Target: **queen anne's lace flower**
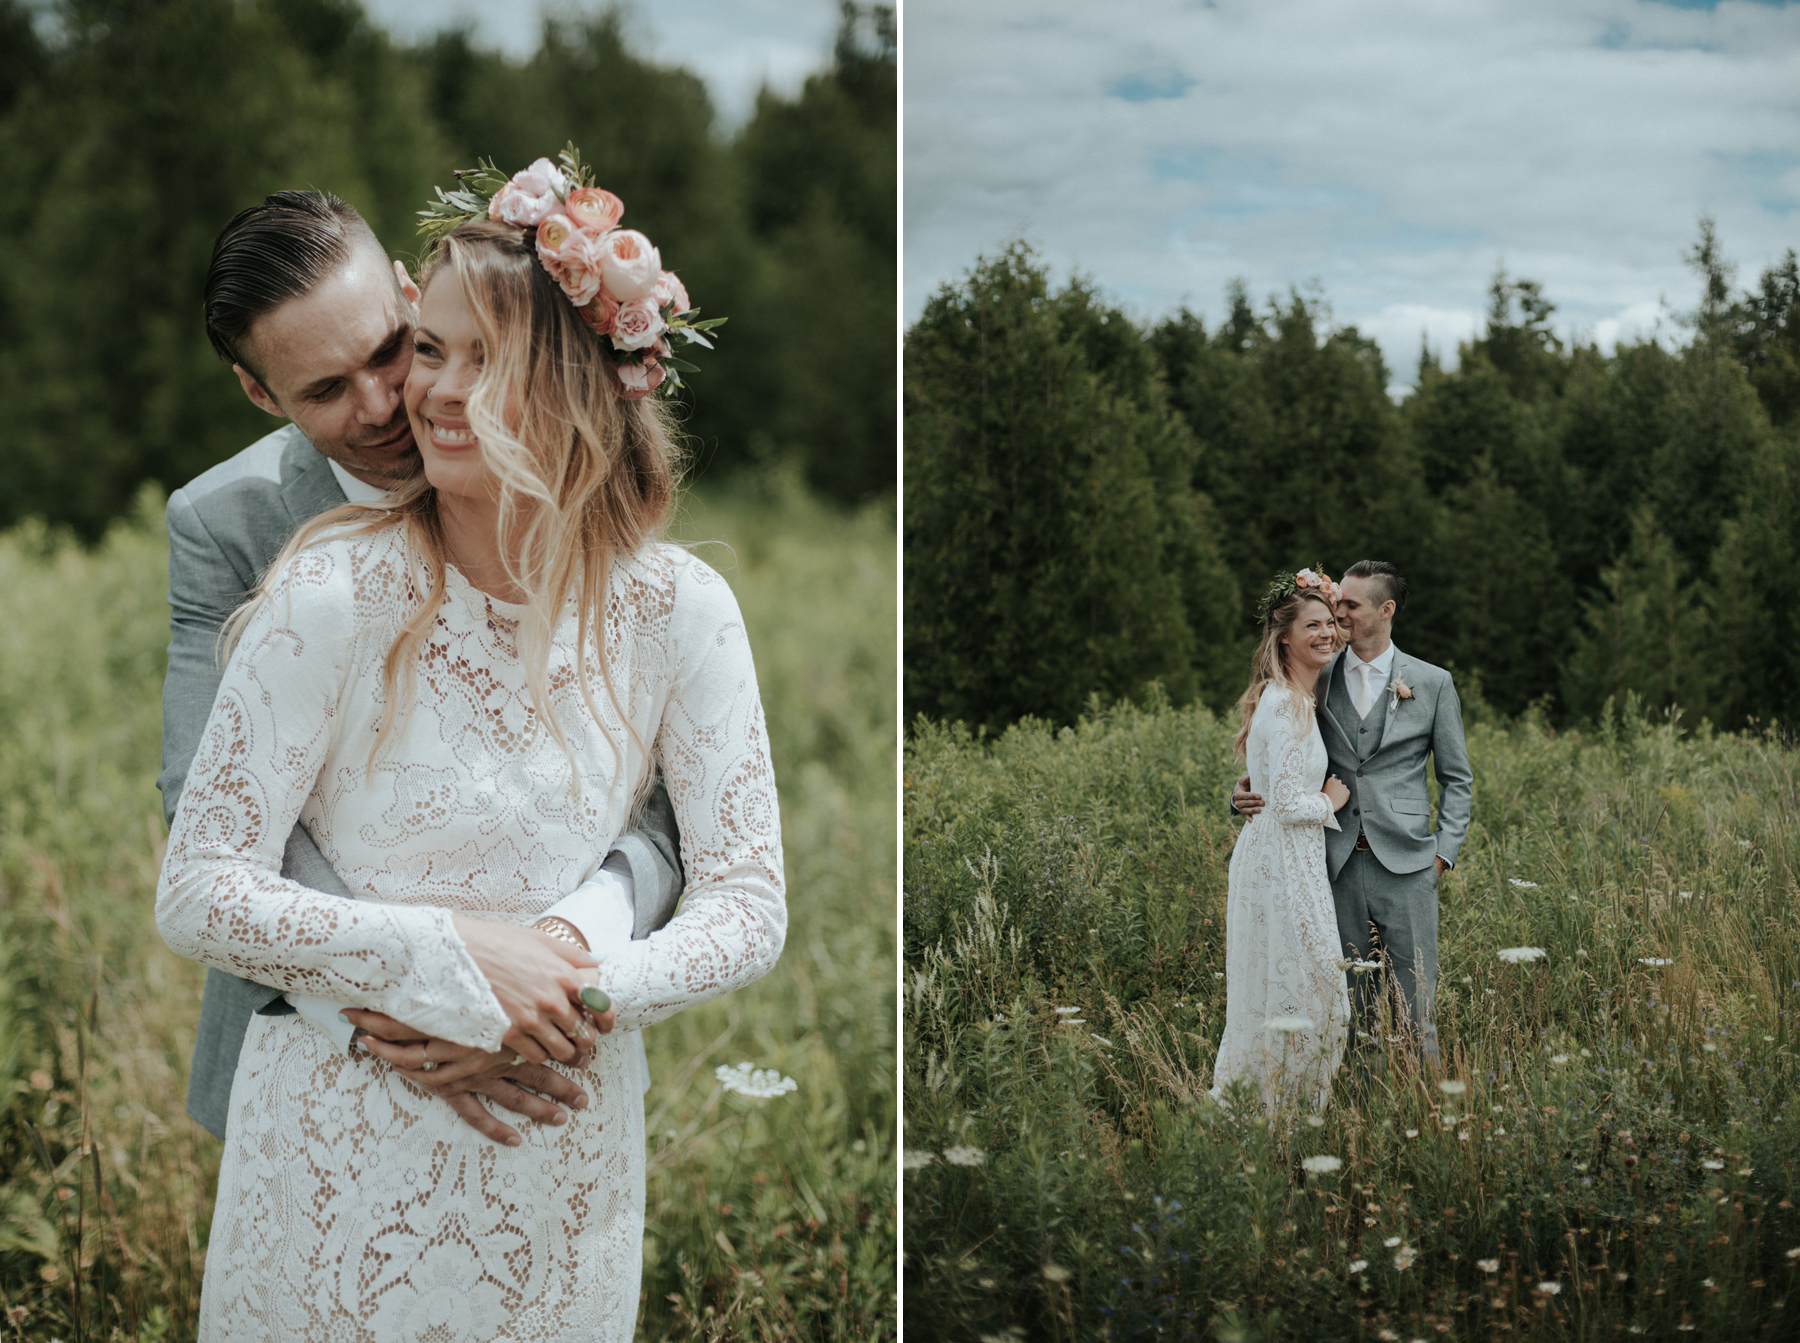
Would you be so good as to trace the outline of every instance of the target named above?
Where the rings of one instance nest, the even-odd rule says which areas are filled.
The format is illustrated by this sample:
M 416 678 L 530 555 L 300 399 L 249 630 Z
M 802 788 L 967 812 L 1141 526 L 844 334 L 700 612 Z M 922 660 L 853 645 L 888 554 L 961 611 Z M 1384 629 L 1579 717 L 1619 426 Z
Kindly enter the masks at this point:
M 937 1159 L 937 1154 L 929 1151 L 907 1149 L 904 1153 L 902 1163 L 904 1171 L 910 1171 L 922 1169 L 934 1163 Z
M 976 1167 L 985 1163 L 986 1153 L 981 1149 L 968 1146 L 954 1146 L 943 1150 L 943 1159 L 949 1164 L 967 1167 Z
M 769 1099 L 797 1090 L 797 1083 L 790 1077 L 784 1077 L 776 1069 L 756 1069 L 746 1060 L 733 1068 L 727 1065 L 721 1065 L 715 1069 L 715 1075 L 725 1090 L 754 1099 Z
M 1511 964 L 1522 964 L 1534 962 L 1544 958 L 1547 954 L 1543 948 L 1535 947 L 1513 947 L 1499 950 L 1497 954 L 1502 961 Z
M 1302 1166 L 1305 1171 L 1315 1174 L 1332 1173 L 1342 1169 L 1342 1162 L 1339 1157 L 1328 1155 L 1317 1155 L 1303 1159 Z

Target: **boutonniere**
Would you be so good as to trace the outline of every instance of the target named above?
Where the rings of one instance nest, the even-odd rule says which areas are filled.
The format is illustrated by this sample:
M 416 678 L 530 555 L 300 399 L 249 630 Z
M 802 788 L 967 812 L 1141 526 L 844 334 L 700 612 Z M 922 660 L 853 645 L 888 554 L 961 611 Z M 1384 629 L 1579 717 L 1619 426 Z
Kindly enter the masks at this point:
M 1403 676 L 1397 676 L 1391 681 L 1389 689 L 1390 697 L 1389 714 L 1395 712 L 1401 700 L 1409 700 L 1413 698 L 1414 691 L 1406 682 Z

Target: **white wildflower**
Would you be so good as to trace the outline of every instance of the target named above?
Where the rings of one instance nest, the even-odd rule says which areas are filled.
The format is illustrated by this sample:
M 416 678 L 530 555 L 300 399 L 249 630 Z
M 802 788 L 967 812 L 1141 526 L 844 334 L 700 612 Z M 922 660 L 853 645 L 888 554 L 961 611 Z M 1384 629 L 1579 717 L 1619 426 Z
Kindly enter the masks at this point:
M 1343 1163 L 1339 1157 L 1328 1155 L 1316 1155 L 1303 1159 L 1302 1166 L 1304 1170 L 1313 1174 L 1333 1173 L 1341 1169 Z
M 1047 1264 L 1042 1268 L 1042 1273 L 1045 1279 L 1054 1284 L 1058 1284 L 1068 1281 L 1072 1276 L 1071 1271 L 1059 1265 L 1053 1264 Z
M 1526 889 L 1538 889 L 1538 883 L 1515 877 L 1508 879 L 1510 884 L 1517 888 Z
M 929 1151 L 907 1149 L 903 1155 L 903 1169 L 907 1171 L 922 1169 L 934 1163 L 937 1159 L 937 1154 Z
M 1459 1095 L 1465 1093 L 1467 1089 L 1466 1084 L 1462 1081 L 1454 1079 L 1442 1079 L 1438 1084 L 1440 1090 L 1448 1095 Z
M 1384 1240 L 1384 1247 L 1391 1249 L 1402 1245 L 1402 1238 L 1398 1236 L 1394 1236 Z
M 1701 1163 L 1703 1169 L 1714 1171 L 1723 1169 L 1724 1163 L 1718 1160 L 1708 1159 Z
M 1214 972 L 1214 978 L 1217 980 L 1223 980 L 1226 975 L 1222 972 Z
M 1785 1253 L 1785 1257 L 1791 1261 L 1796 1260 L 1800 1260 L 1800 1247 L 1788 1249 Z
M 1396 1270 L 1404 1271 L 1411 1267 L 1417 1256 L 1417 1250 L 1413 1247 L 1407 1245 L 1401 1247 L 1394 1255 L 1393 1263 Z
M 1500 1260 L 1491 1258 L 1476 1260 L 1476 1267 L 1484 1273 L 1495 1274 L 1500 1270 Z
M 1368 1261 L 1364 1259 L 1357 1259 L 1352 1261 L 1348 1268 L 1348 1273 L 1352 1275 L 1363 1272 L 1368 1266 Z
M 1382 964 L 1377 960 L 1353 960 L 1348 963 L 1348 968 L 1354 973 L 1360 975 L 1366 974 L 1380 969 Z
M 1404 1131 L 1405 1137 L 1409 1139 L 1416 1138 L 1420 1131 L 1416 1129 L 1408 1129 Z
M 1284 1016 L 1267 1020 L 1264 1024 L 1264 1030 L 1284 1034 L 1289 1034 L 1313 1030 L 1316 1024 L 1311 1018 L 1304 1016 Z
M 1717 1043 L 1707 1042 L 1702 1046 L 1703 1052 L 1710 1053 L 1716 1053 L 1718 1049 Z
M 769 1099 L 797 1090 L 797 1083 L 790 1077 L 784 1077 L 776 1069 L 756 1069 L 746 1060 L 733 1068 L 727 1065 L 720 1065 L 715 1070 L 715 1076 L 726 1091 L 740 1094 L 753 1099 Z
M 1753 1175 L 1753 1168 L 1740 1168 L 1737 1173 L 1740 1177 L 1745 1177 Z
M 1511 964 L 1527 964 L 1544 958 L 1547 954 L 1543 948 L 1537 947 L 1523 946 L 1501 949 L 1496 953 L 1502 961 Z
M 1065 1017 L 1059 1024 L 1067 1026 L 1072 1026 L 1086 1024 L 1086 1019 L 1082 1017 Z
M 1562 1289 L 1561 1283 L 1557 1281 L 1541 1281 L 1538 1285 L 1538 1290 L 1548 1295 L 1556 1295 L 1560 1293 Z
M 943 1159 L 949 1164 L 967 1167 L 976 1167 L 985 1163 L 986 1157 L 985 1151 L 969 1146 L 954 1146 L 943 1150 Z
M 1674 964 L 1673 958 L 1639 958 L 1639 963 L 1654 967 L 1661 967 Z
M 1069 1016 L 1075 1016 L 1080 1014 L 1083 1009 L 1078 1006 L 1059 1006 L 1054 1009 L 1058 1015 Z
M 1306 1122 L 1309 1127 L 1316 1128 L 1322 1128 L 1325 1123 L 1324 1119 L 1317 1115 L 1307 1115 Z
M 1552 1056 L 1550 1061 L 1555 1065 L 1560 1066 L 1569 1063 L 1569 1057 L 1565 1054 L 1557 1054 Z

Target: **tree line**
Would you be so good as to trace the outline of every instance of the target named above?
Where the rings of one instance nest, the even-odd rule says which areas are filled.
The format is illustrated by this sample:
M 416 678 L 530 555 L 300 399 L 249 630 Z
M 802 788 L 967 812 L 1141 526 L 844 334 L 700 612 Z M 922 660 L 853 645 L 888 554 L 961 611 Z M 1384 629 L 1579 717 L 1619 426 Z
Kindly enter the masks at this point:
M 831 60 L 792 98 L 763 90 L 746 125 L 725 137 L 700 79 L 632 52 L 618 12 L 546 22 L 539 50 L 523 62 L 477 47 L 462 29 L 413 46 L 393 40 L 352 0 L 62 0 L 35 25 L 25 0 L 0 0 L 0 241 L 8 262 L 0 271 L 0 526 L 35 515 L 95 537 L 148 480 L 171 490 L 275 426 L 249 404 L 204 339 L 199 295 L 213 237 L 232 213 L 283 187 L 330 189 L 360 208 L 392 255 L 412 259 L 418 248 L 415 211 L 480 155 L 512 171 L 574 140 L 709 316 L 729 316 L 718 350 L 686 393 L 684 415 L 699 470 L 792 461 L 817 490 L 851 503 L 894 490 L 895 30 L 892 7 L 845 4 Z
M 1138 697 L 1154 683 L 1173 700 L 1230 704 L 1246 681 L 1255 600 L 1275 570 L 1320 562 L 1334 575 L 1359 558 L 1390 559 L 1414 586 L 1394 637 L 1407 651 L 1455 670 L 1466 699 L 1510 716 L 1535 707 L 1554 721 L 1594 720 L 1629 697 L 1733 729 L 1783 716 L 1776 693 L 1800 675 L 1800 271 L 1793 252 L 1742 291 L 1707 219 L 1688 258 L 1700 280 L 1700 303 L 1667 335 L 1620 344 L 1612 353 L 1553 332 L 1553 305 L 1536 282 L 1496 275 L 1483 331 L 1462 345 L 1453 371 L 1424 350 L 1416 388 L 1396 405 L 1378 346 L 1296 291 L 1257 307 L 1237 284 L 1213 329 L 1187 309 L 1140 327 L 1081 277 L 1057 289 L 1030 248 L 1015 242 L 933 296 L 904 341 L 906 711 L 998 730 L 1025 714 L 1070 723 L 1091 697 Z

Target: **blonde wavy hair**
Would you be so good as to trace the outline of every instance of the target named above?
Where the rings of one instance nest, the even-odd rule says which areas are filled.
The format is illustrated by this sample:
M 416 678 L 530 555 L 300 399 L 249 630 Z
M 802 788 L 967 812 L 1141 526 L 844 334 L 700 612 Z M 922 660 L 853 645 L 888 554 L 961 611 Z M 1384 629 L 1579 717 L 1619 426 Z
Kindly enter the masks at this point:
M 667 412 L 657 398 L 627 399 L 609 354 L 537 259 L 529 231 L 481 218 L 464 224 L 438 240 L 427 259 L 420 284 L 458 282 L 483 343 L 484 363 L 466 405 L 486 466 L 498 481 L 501 548 L 509 577 L 527 596 L 515 637 L 537 723 L 545 725 L 570 759 L 573 796 L 581 792 L 573 751 L 549 704 L 549 663 L 557 620 L 573 597 L 579 614 L 577 685 L 597 724 L 602 722 L 588 670 L 590 639 L 598 649 L 605 693 L 636 740 L 613 686 L 606 637 L 606 603 L 612 565 L 659 536 L 672 508 L 680 476 L 681 452 Z M 445 595 L 448 560 L 435 490 L 422 473 L 382 503 L 340 505 L 307 522 L 287 541 L 250 599 L 231 616 L 221 637 L 228 652 L 296 556 L 340 528 L 361 536 L 401 527 L 413 573 L 423 564 L 431 583 L 385 655 L 382 674 L 384 701 L 367 768 L 397 735 L 415 699 L 418 662 Z M 649 782 L 647 768 L 630 784 L 634 806 Z
M 1336 630 L 1336 617 L 1332 605 L 1320 592 L 1303 588 L 1278 601 L 1266 614 L 1261 635 L 1252 657 L 1252 673 L 1250 682 L 1237 703 L 1241 724 L 1233 744 L 1238 759 L 1244 759 L 1252 722 L 1265 688 L 1272 683 L 1294 694 L 1287 668 L 1285 638 L 1295 624 L 1304 605 L 1314 601 L 1326 609 Z M 1310 725 L 1311 700 L 1307 700 L 1301 711 Z M 1336 647 L 1341 649 L 1344 640 L 1340 629 L 1336 637 Z

